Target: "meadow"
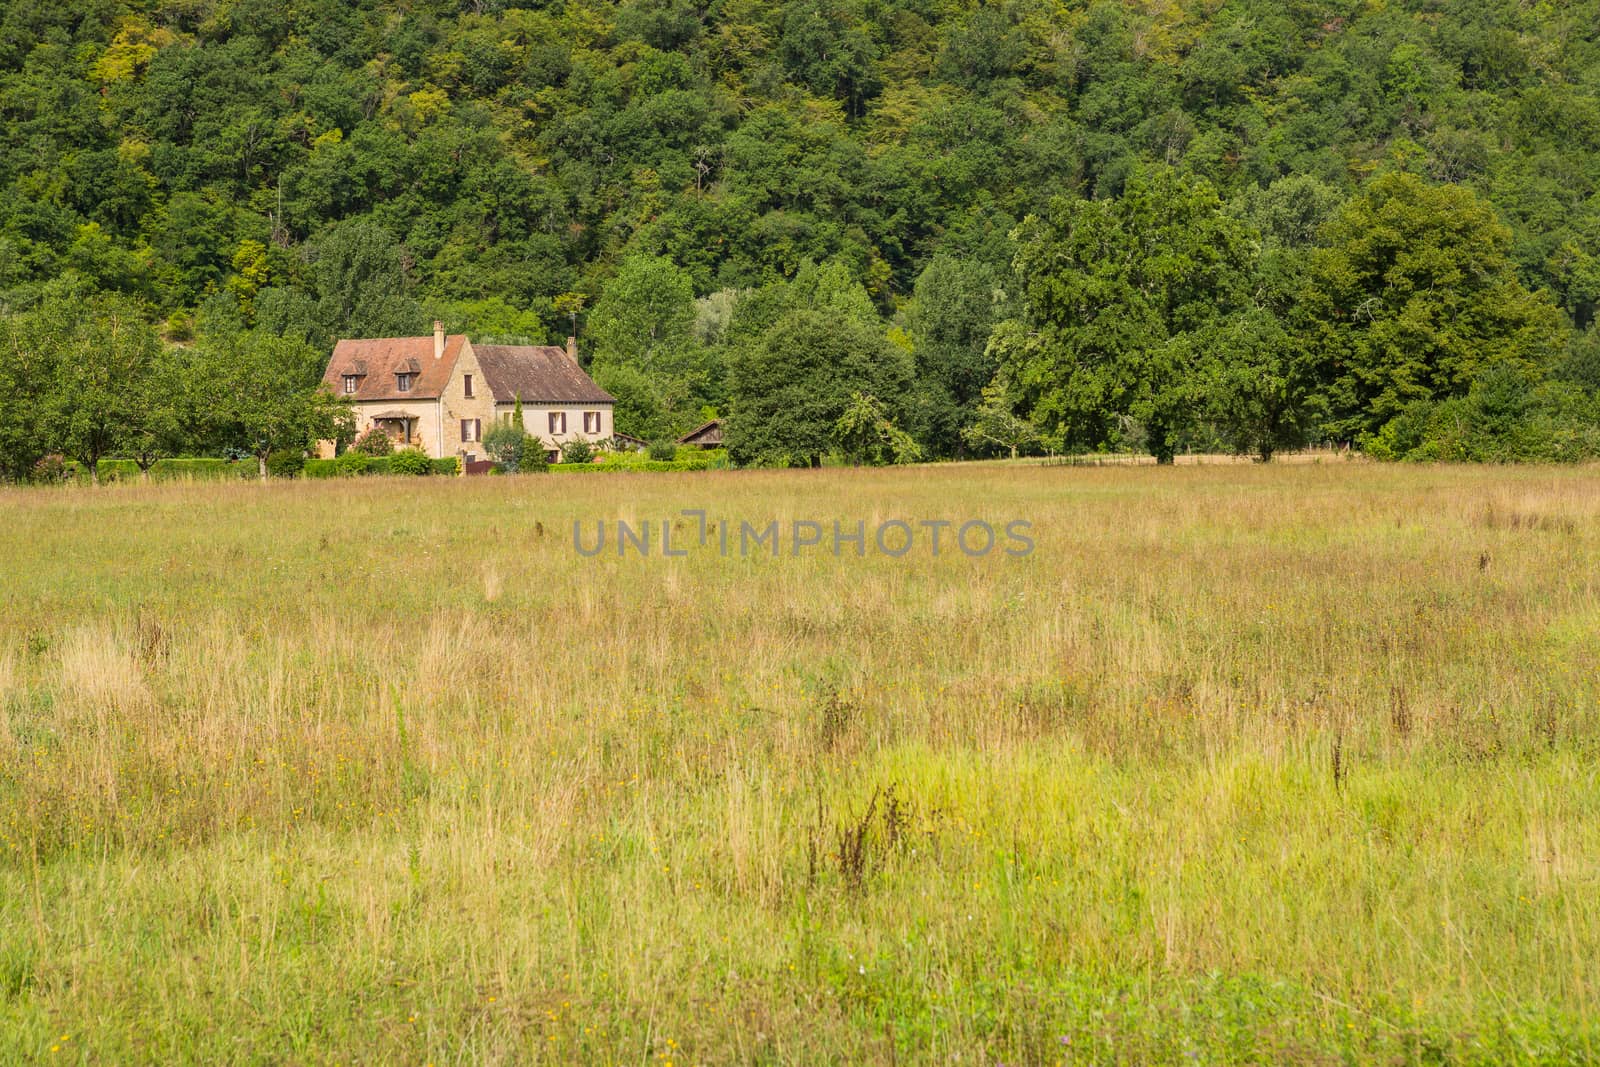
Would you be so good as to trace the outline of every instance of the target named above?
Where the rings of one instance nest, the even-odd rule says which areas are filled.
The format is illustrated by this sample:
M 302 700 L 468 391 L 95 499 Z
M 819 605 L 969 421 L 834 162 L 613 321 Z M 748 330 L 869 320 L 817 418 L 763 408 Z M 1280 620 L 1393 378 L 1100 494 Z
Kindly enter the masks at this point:
M 1600 469 L 1468 468 L 1330 463 L 1103 469 L 998 464 L 850 470 L 181 484 L 0 490 L 0 1062 L 997 1064 L 1197 1062 L 1571 1063 L 1600 1061 Z M 658 519 L 701 507 L 715 520 L 1030 520 L 1030 555 L 940 553 L 579 557 L 571 524 Z

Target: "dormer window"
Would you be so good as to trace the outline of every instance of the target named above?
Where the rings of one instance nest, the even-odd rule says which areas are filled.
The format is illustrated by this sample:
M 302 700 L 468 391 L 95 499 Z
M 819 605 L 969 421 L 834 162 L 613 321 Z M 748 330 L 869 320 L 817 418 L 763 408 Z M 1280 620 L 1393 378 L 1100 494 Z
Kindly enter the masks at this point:
M 409 392 L 412 388 L 415 376 L 413 373 L 405 372 L 400 372 L 396 374 L 396 387 L 398 392 Z
M 345 374 L 343 377 L 343 390 L 346 395 L 351 395 L 357 392 L 359 381 L 359 376 L 354 374 Z

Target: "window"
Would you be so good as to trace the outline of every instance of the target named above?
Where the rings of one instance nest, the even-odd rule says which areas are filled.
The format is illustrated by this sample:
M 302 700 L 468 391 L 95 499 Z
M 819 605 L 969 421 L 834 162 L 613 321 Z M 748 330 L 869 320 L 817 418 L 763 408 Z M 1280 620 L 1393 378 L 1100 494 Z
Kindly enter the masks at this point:
M 481 419 L 462 419 L 461 424 L 461 439 L 464 443 L 481 441 Z
M 349 395 L 356 393 L 358 386 L 358 376 L 353 374 L 347 374 L 343 376 L 343 382 L 344 394 Z
M 464 396 L 467 398 L 474 398 L 473 378 L 473 374 L 464 374 Z
M 411 390 L 412 385 L 415 375 L 405 372 L 396 373 L 396 381 L 397 391 L 402 392 L 407 392 Z
M 584 429 L 585 433 L 590 433 L 597 434 L 601 432 L 601 413 L 598 411 L 586 411 L 584 414 Z
M 553 434 L 561 434 L 566 432 L 566 419 L 565 412 L 557 412 L 549 412 L 549 432 Z

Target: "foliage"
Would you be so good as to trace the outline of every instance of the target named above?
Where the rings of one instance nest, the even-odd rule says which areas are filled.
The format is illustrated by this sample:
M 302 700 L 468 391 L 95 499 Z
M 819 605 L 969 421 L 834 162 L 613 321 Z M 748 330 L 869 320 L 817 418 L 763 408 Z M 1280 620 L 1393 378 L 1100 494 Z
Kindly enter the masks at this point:
M 678 451 L 678 444 L 672 439 L 657 439 L 650 442 L 647 449 L 649 458 L 655 461 L 670 462 L 674 460 Z
M 357 476 L 367 473 L 379 461 L 366 453 L 352 450 L 346 452 L 335 460 L 329 461 L 336 465 L 337 473 L 341 476 L 348 477 Z
M 806 307 L 868 326 L 908 356 L 914 373 L 897 388 L 869 387 L 929 457 L 962 456 L 985 389 L 1004 365 L 1017 407 L 1056 447 L 1102 449 L 1142 442 L 1160 457 L 1215 444 L 1260 453 L 1310 439 L 1366 440 L 1416 401 L 1458 398 L 1500 361 L 1583 384 L 1582 342 L 1600 307 L 1600 22 L 1593 4 L 1316 5 L 918 4 L 825 0 L 746 0 L 700 8 L 675 0 L 533 6 L 507 3 L 228 5 L 110 0 L 95 5 L 11 5 L 0 22 L 0 477 L 19 481 L 49 448 L 130 456 L 148 472 L 165 456 L 247 447 L 203 360 L 225 335 L 256 333 L 303 340 L 323 358 L 336 337 L 416 334 L 434 315 L 477 337 L 531 343 L 580 334 L 595 378 L 617 397 L 616 427 L 646 439 L 676 436 L 731 404 L 740 371 L 777 321 Z M 149 352 L 154 375 L 72 401 L 58 354 L 110 296 L 186 350 Z M 830 389 L 827 417 L 800 421 L 830 427 L 844 408 Z M 762 444 L 762 462 L 807 461 Z
M 668 461 L 650 459 L 647 455 L 635 452 L 603 454 L 597 461 L 582 463 L 562 463 L 550 465 L 548 469 L 551 473 L 614 472 L 662 473 L 729 469 L 727 453 L 723 450 L 680 450 L 675 459 Z
M 1032 422 L 1016 413 L 1016 400 L 1007 377 L 997 375 L 994 380 L 983 389 L 981 402 L 974 413 L 973 420 L 962 429 L 962 436 L 968 446 L 979 452 L 1001 449 L 1007 451 L 1012 459 L 1016 459 L 1020 450 L 1031 450 L 1039 444 L 1040 436 Z
M 304 470 L 307 460 L 303 452 L 292 450 L 273 452 L 267 459 L 267 469 L 270 476 L 280 478 L 292 478 L 300 476 Z
M 542 473 L 549 469 L 550 463 L 548 452 L 542 440 L 530 434 L 525 442 L 517 469 L 520 473 Z
M 692 279 L 668 259 L 654 256 L 634 256 L 624 261 L 590 315 L 589 330 L 597 361 L 629 364 L 646 370 L 673 364 L 694 340 L 695 305 Z
M 569 464 L 584 464 L 592 462 L 595 457 L 595 451 L 593 445 L 585 439 L 579 438 L 574 438 L 563 442 L 560 446 L 561 462 Z
M 1380 459 L 1456 462 L 1574 462 L 1600 458 L 1600 399 L 1572 385 L 1558 382 L 1540 382 L 1526 372 L 1501 364 L 1477 378 L 1464 396 L 1414 402 L 1363 443 L 1364 449 Z
M 43 360 L 55 370 L 46 387 L 37 396 L 33 418 L 48 430 L 47 439 L 54 448 L 78 461 L 97 483 L 100 459 L 129 442 L 136 433 L 149 429 L 153 433 L 162 408 L 169 402 L 163 392 L 173 384 L 153 379 L 159 346 L 154 330 L 144 321 L 136 304 L 124 297 L 106 293 L 86 300 L 60 299 L 47 302 L 33 320 L 33 334 L 19 341 L 41 349 Z
M 1110 439 L 1118 417 L 1131 417 L 1143 424 L 1151 454 L 1170 463 L 1194 414 L 1204 336 L 1218 318 L 1244 305 L 1254 248 L 1248 228 L 1227 214 L 1210 183 L 1188 179 L 1164 166 L 1132 174 L 1121 197 L 1105 201 L 1057 199 L 1044 217 L 1029 217 L 1020 228 L 1016 271 L 1022 287 L 1023 314 L 998 326 L 994 343 L 1008 372 L 1023 393 L 1042 432 L 1060 446 L 1092 446 Z
M 987 344 L 995 322 L 1006 311 L 1007 297 L 998 271 L 982 261 L 964 260 L 943 253 L 934 256 L 918 278 L 906 317 L 916 370 L 915 403 L 923 438 L 933 456 L 946 457 L 961 454 L 965 442 L 961 432 L 973 419 L 984 390 L 995 376 L 996 361 Z
M 1348 437 L 1376 430 L 1412 403 L 1462 396 L 1489 367 L 1542 375 L 1554 363 L 1563 343 L 1560 315 L 1548 296 L 1529 292 L 1515 274 L 1510 231 L 1496 219 L 1492 207 L 1464 186 L 1429 186 L 1412 174 L 1381 175 L 1342 209 L 1325 230 L 1326 245 L 1312 256 L 1303 305 L 1310 341 L 1326 359 L 1333 432 Z
M 330 440 L 348 433 L 353 418 L 348 403 L 332 395 L 320 382 L 324 356 L 301 339 L 276 336 L 261 330 L 216 333 L 209 336 L 199 357 L 213 392 L 215 417 L 221 438 L 257 458 L 261 477 L 266 478 L 266 459 L 273 451 L 305 449 L 318 440 Z
M 806 265 L 790 283 L 768 287 L 738 302 L 730 325 L 729 388 L 730 410 L 724 426 L 730 453 L 737 462 L 770 465 L 817 465 L 834 447 L 834 430 L 855 392 L 895 400 L 888 408 L 891 419 L 908 393 L 913 374 L 910 357 L 888 339 L 866 293 L 835 265 Z
M 142 474 L 147 476 L 160 460 L 177 455 L 190 445 L 203 439 L 210 416 L 206 381 L 191 353 L 184 349 L 164 346 L 156 352 L 146 372 L 135 379 L 133 385 L 132 414 L 124 428 L 118 451 L 132 458 Z
M 1226 318 L 1198 336 L 1195 342 L 1203 347 L 1195 359 L 1201 378 L 1199 389 L 1207 413 L 1221 436 L 1235 452 L 1253 454 L 1265 463 L 1280 451 L 1303 446 L 1314 437 L 1320 404 L 1314 363 L 1301 340 L 1288 332 L 1277 317 L 1265 310 L 1257 308 Z
M 20 481 L 33 477 L 38 465 L 47 458 L 50 443 L 40 429 L 38 410 L 52 387 L 53 353 L 38 340 L 44 328 L 38 315 L 0 316 L 0 477 L 7 481 Z
M 388 459 L 387 473 L 399 475 L 424 476 L 433 473 L 432 463 L 426 453 L 417 448 L 409 447 L 394 452 Z
M 49 485 L 60 484 L 68 479 L 69 473 L 66 457 L 58 453 L 51 453 L 40 458 L 34 465 L 31 472 L 30 479 L 34 484 Z
M 392 435 L 375 425 L 360 433 L 351 446 L 351 451 L 367 456 L 374 457 L 390 455 L 394 451 Z
M 875 397 L 858 391 L 852 394 L 833 430 L 833 440 L 849 463 L 857 466 L 864 462 L 874 465 L 912 463 L 921 458 L 921 450 L 911 436 L 895 426 L 885 405 Z
M 661 256 L 634 255 L 624 261 L 595 307 L 589 321 L 598 381 L 619 400 L 613 415 L 620 430 L 640 437 L 679 430 L 691 426 L 700 407 L 720 396 L 720 374 L 714 356 L 697 338 L 693 282 L 688 273 Z
M 536 453 L 542 457 L 544 451 L 538 440 L 527 433 L 519 419 L 514 418 L 509 421 L 498 422 L 485 434 L 483 443 L 486 452 L 506 471 L 514 473 L 520 470 L 527 458 Z

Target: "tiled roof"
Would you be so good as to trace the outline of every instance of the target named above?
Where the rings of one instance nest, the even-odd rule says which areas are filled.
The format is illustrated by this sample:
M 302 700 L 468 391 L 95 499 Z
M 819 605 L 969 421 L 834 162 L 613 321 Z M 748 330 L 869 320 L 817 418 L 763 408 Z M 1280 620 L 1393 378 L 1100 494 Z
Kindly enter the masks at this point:
M 498 403 L 511 403 L 519 397 L 526 404 L 544 403 L 609 404 L 615 399 L 598 386 L 560 346 L 512 346 L 475 344 L 473 348 L 491 392 Z
M 434 359 L 434 336 L 341 340 L 335 347 L 323 380 L 338 396 L 344 396 L 343 379 L 346 374 L 358 375 L 357 391 L 347 398 L 357 402 L 384 400 L 426 400 L 438 398 L 449 380 L 466 339 L 464 335 L 447 336 L 442 357 Z M 396 374 L 401 372 L 417 375 L 407 392 L 397 390 Z

